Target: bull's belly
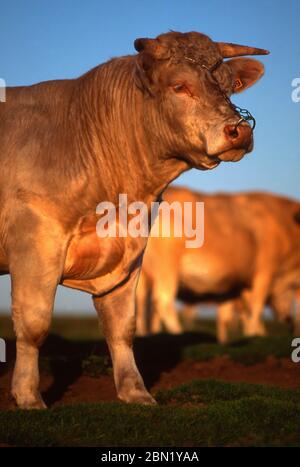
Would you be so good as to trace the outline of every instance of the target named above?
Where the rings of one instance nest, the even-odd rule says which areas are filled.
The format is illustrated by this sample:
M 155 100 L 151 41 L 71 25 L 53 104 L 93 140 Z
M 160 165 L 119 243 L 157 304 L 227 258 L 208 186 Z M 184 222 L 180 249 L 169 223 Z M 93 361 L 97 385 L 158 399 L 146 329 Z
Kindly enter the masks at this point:
M 220 258 L 216 257 L 217 258 L 210 257 L 209 260 L 195 261 L 192 256 L 183 257 L 180 270 L 180 287 L 191 292 L 195 295 L 220 295 L 227 294 L 248 284 L 250 280 L 248 268 L 245 267 L 243 271 L 236 267 L 231 267 L 228 263 L 220 261 Z

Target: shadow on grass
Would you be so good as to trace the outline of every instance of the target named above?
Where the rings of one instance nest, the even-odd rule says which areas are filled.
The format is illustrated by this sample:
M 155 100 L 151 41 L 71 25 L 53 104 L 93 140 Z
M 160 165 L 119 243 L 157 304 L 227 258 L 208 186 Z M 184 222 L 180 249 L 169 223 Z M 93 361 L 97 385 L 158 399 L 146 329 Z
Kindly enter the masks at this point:
M 151 388 L 160 377 L 161 373 L 166 372 L 177 366 L 180 361 L 181 361 L 186 349 L 190 347 L 205 344 L 209 345 L 216 342 L 214 337 L 210 333 L 196 332 L 188 332 L 180 335 L 160 334 L 143 338 L 137 338 L 135 341 L 135 353 L 137 364 L 141 372 L 147 387 Z
M 61 399 L 69 387 L 81 376 L 83 372 L 95 377 L 98 370 L 98 375 L 107 374 L 107 360 L 110 361 L 108 349 L 104 339 L 94 340 L 70 340 L 54 334 L 50 334 L 41 349 L 40 356 L 40 370 L 42 374 L 52 375 L 53 383 L 43 395 L 46 403 L 50 406 Z M 186 349 L 201 344 L 212 344 L 216 341 L 210 334 L 201 332 L 192 332 L 179 335 L 160 334 L 158 335 L 135 339 L 134 348 L 137 363 L 146 385 L 149 389 L 159 380 L 161 373 L 169 371 L 181 361 Z M 15 358 L 15 341 L 9 338 L 7 345 L 8 364 L 2 368 L 2 374 L 12 368 Z

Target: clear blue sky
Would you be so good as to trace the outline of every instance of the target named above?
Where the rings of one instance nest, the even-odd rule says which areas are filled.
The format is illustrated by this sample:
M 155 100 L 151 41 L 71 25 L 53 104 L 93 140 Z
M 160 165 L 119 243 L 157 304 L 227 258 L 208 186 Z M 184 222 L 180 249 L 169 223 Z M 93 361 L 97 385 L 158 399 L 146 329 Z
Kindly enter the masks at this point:
M 219 0 L 154 0 L 148 1 L 126 0 L 12 0 L 8 1 L 0 0 L 0 78 L 5 79 L 8 85 L 24 85 L 50 79 L 76 77 L 96 65 L 114 56 L 134 53 L 133 42 L 136 37 L 153 37 L 170 29 L 182 31 L 198 30 L 207 34 L 216 40 L 233 42 L 265 48 L 271 50 L 271 55 L 262 58 L 266 66 L 266 75 L 258 84 L 241 95 L 234 98 L 234 102 L 251 110 L 257 120 L 254 151 L 237 164 L 224 164 L 210 172 L 190 171 L 179 178 L 177 183 L 188 185 L 199 190 L 213 191 L 218 190 L 247 190 L 258 189 L 278 192 L 300 199 L 299 169 L 300 165 L 300 103 L 294 104 L 291 98 L 291 82 L 296 77 L 300 77 L 300 42 L 299 38 L 300 0 L 254 0 L 246 2 Z M 89 297 L 77 292 L 59 291 L 56 307 L 70 310 L 91 309 Z M 7 307 L 9 302 L 9 283 L 6 278 L 0 281 L 1 308 Z

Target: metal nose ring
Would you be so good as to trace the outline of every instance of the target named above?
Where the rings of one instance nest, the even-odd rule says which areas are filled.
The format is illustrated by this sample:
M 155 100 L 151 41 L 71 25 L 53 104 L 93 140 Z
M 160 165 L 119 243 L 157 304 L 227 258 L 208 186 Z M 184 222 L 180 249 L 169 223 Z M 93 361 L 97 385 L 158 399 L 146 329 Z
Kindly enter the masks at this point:
M 235 129 L 243 122 L 246 120 L 242 117 L 238 120 L 238 121 L 235 126 Z
M 236 129 L 242 122 L 246 122 L 250 124 L 252 131 L 254 131 L 256 124 L 255 118 L 252 115 L 247 109 L 243 109 L 233 104 L 233 108 L 234 107 L 236 112 L 240 115 L 240 118 L 235 126 Z M 252 122 L 252 126 L 250 123 L 250 122 Z

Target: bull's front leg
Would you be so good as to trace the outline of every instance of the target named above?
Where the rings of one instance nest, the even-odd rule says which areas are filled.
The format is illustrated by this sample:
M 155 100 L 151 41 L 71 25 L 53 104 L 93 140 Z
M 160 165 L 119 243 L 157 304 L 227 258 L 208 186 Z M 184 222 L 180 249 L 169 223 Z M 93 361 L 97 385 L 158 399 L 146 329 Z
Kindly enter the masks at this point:
M 18 406 L 25 409 L 39 408 L 46 408 L 39 391 L 39 374 L 38 363 L 39 349 L 48 333 L 50 327 L 55 293 L 62 271 L 64 257 L 59 238 L 52 234 L 55 228 L 52 224 L 52 233 L 47 229 L 47 236 L 37 233 L 34 239 L 27 241 L 20 236 L 20 240 L 15 245 L 10 257 L 11 261 L 10 268 L 12 284 L 12 313 L 16 338 L 16 360 L 12 384 L 12 394 Z
M 105 337 L 107 341 L 112 359 L 115 384 L 117 392 L 118 398 L 129 403 L 154 404 L 155 401 L 146 389 L 144 383 L 136 365 L 133 352 L 133 340 L 136 326 L 135 305 L 135 292 L 138 275 L 138 271 L 135 271 L 127 282 L 118 287 L 112 292 L 102 297 L 93 296 L 93 299 Z

